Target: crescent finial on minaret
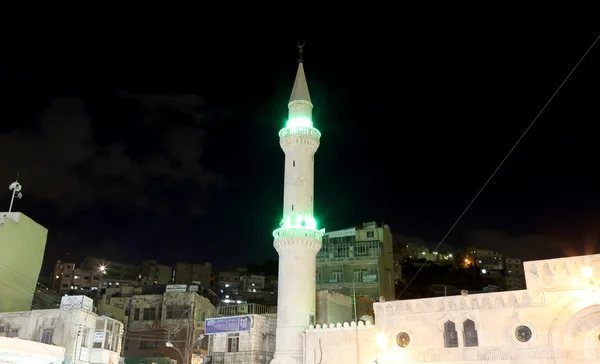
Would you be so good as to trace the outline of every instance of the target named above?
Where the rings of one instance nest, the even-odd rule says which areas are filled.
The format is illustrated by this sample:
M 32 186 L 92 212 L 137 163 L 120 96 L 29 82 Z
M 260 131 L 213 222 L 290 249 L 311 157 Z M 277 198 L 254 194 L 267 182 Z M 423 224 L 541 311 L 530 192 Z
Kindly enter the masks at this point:
M 299 53 L 299 57 L 298 61 L 299 63 L 303 63 L 303 47 L 304 47 L 306 42 L 303 39 L 302 41 L 298 41 L 297 45 Z

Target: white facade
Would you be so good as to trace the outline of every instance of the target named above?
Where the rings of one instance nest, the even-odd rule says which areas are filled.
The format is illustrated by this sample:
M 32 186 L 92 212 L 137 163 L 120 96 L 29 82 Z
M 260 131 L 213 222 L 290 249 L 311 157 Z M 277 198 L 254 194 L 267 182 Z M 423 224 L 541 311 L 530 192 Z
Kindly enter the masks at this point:
M 115 364 L 119 362 L 123 327 L 121 323 L 113 319 L 103 316 L 98 316 L 91 311 L 92 302 L 90 298 L 82 296 L 66 296 L 62 298 L 60 309 L 38 310 L 0 314 L 0 335 L 16 338 L 36 344 L 52 345 L 60 349 L 64 353 L 60 362 L 67 364 Z M 14 356 L 15 352 L 0 350 L 0 362 Z M 26 362 L 26 358 L 15 363 Z M 32 356 L 38 355 L 32 352 Z M 37 361 L 41 363 L 47 361 Z
M 281 227 L 274 232 L 274 246 L 279 255 L 277 334 L 276 351 L 272 363 L 301 363 L 303 359 L 303 332 L 309 324 L 314 323 L 316 301 L 316 254 L 320 250 L 323 232 L 318 230 L 314 214 L 314 155 L 320 144 L 320 132 L 312 127 L 312 105 L 302 64 L 300 62 L 289 104 L 289 118 L 285 127 L 279 133 L 281 147 L 285 154 L 284 204 Z
M 527 286 L 526 290 L 386 302 L 374 304 L 376 325 L 339 324 L 310 327 L 306 332 L 305 364 L 326 363 L 398 363 L 524 363 L 549 364 L 600 363 L 600 255 L 574 257 L 525 262 Z

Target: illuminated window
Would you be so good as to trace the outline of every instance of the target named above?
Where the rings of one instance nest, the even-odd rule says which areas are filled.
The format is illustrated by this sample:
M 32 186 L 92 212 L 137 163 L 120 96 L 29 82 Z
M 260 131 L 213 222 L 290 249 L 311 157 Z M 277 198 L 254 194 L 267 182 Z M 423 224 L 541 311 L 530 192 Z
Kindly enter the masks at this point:
M 374 236 L 374 231 L 367 231 L 367 238 L 373 238 Z
M 467 320 L 463 322 L 463 329 L 464 343 L 465 347 L 474 347 L 478 346 L 478 334 L 473 321 L 469 319 L 467 319 Z
M 446 321 L 444 324 L 444 346 L 447 348 L 451 348 L 458 347 L 458 337 L 455 325 L 455 323 L 451 321 Z

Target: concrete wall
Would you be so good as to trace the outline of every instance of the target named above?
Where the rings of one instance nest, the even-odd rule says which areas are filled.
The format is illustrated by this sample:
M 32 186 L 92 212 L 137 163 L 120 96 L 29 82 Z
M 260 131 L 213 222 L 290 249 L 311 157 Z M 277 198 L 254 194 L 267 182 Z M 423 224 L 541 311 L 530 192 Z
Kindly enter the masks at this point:
M 2 284 L 0 288 L 0 312 L 26 311 L 31 309 L 32 301 L 40 272 L 47 238 L 48 230 L 22 213 L 14 212 L 9 214 L 0 212 L 0 271 L 2 278 Z
M 327 290 L 317 291 L 317 298 L 316 319 L 315 324 L 327 324 L 331 322 L 348 322 L 352 320 L 353 315 L 352 298 L 344 295 Z
M 387 302 L 374 304 L 377 325 L 338 324 L 312 327 L 306 332 L 306 364 L 323 362 L 367 363 L 377 359 L 379 363 L 392 363 L 433 362 L 456 363 L 468 361 L 477 361 L 489 363 L 600 363 L 600 255 L 587 256 L 530 262 L 525 263 L 527 290 Z M 449 321 L 455 322 L 459 346 L 455 348 L 444 348 L 444 323 Z M 477 331 L 478 345 L 473 347 L 465 347 L 463 324 L 467 320 L 473 320 Z M 518 341 L 515 330 L 520 326 L 530 327 L 532 338 L 526 342 Z M 410 340 L 405 348 L 396 343 L 399 333 L 407 333 Z

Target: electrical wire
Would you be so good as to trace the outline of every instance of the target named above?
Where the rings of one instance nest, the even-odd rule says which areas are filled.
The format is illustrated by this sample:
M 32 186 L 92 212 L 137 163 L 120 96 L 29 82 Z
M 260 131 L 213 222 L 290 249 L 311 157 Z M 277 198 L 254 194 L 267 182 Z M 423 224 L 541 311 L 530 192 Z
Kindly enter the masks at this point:
M 559 86 L 522 134 L 493 172 L 476 194 L 451 227 L 434 249 L 435 252 L 441 245 L 463 217 L 489 183 L 522 140 L 551 102 L 574 72 L 585 58 L 600 38 L 600 36 L 598 36 L 589 47 Z M 399 299 L 421 271 L 425 265 L 430 260 L 426 259 L 425 264 L 424 262 L 397 298 Z

